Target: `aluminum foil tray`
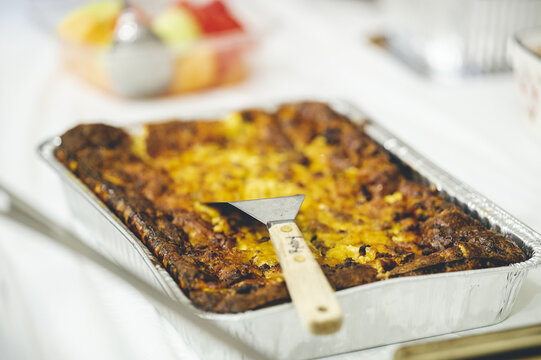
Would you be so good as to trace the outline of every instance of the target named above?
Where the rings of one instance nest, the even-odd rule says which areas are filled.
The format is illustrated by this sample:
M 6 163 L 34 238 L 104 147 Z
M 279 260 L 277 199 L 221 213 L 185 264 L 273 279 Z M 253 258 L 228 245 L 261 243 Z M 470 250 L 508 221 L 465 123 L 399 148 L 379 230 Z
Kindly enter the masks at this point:
M 220 314 L 201 311 L 193 306 L 161 264 L 125 225 L 75 176 L 56 160 L 53 152 L 61 140 L 57 137 L 42 144 L 39 150 L 42 157 L 62 178 L 69 205 L 75 216 L 77 232 L 92 246 L 148 282 L 171 298 L 184 304 L 200 317 L 213 323 L 272 358 L 281 359 L 308 359 L 485 326 L 500 322 L 509 315 L 527 272 L 541 263 L 541 236 L 487 199 L 434 165 L 375 122 L 369 120 L 352 105 L 341 101 L 330 101 L 330 106 L 355 121 L 364 121 L 366 132 L 388 151 L 394 161 L 411 169 L 415 180 L 435 187 L 442 195 L 490 228 L 508 236 L 529 255 L 528 261 L 503 267 L 390 279 L 338 291 L 337 296 L 345 314 L 343 328 L 336 334 L 325 336 L 314 336 L 305 331 L 298 320 L 291 302 L 237 314 Z M 221 346 L 210 346 L 204 333 L 183 321 L 178 315 L 157 305 L 157 309 L 178 331 L 186 343 L 203 359 L 239 358 L 238 354 Z M 185 118 L 207 118 L 213 115 L 226 115 L 227 111 L 197 114 Z M 275 109 L 278 103 L 272 106 L 258 106 L 267 110 Z

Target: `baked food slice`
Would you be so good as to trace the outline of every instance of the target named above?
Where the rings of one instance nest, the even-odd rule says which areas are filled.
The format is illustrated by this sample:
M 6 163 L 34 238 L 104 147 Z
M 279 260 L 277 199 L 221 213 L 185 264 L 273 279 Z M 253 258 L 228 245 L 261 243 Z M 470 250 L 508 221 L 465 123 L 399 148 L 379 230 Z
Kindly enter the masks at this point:
M 394 277 L 501 266 L 523 261 L 527 257 L 518 246 L 502 235 L 488 229 L 454 205 L 446 201 L 433 190 L 412 181 L 359 126 L 322 103 L 305 102 L 282 105 L 273 113 L 255 109 L 232 113 L 225 120 L 175 121 L 145 125 L 144 134 L 130 135 L 123 129 L 101 124 L 79 125 L 64 134 L 55 155 L 117 214 L 157 257 L 195 305 L 205 310 L 219 312 L 240 312 L 286 301 L 288 296 L 277 259 L 265 226 L 240 212 L 221 210 L 204 205 L 208 201 L 228 201 L 302 193 L 308 195 L 296 219 L 324 273 L 336 290 Z

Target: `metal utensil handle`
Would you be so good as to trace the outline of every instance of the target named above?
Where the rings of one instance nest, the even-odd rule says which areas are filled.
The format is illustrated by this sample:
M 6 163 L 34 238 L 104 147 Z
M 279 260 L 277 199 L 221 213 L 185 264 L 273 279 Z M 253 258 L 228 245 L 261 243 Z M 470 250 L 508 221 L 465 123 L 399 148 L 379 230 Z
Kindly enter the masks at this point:
M 218 341 L 237 351 L 251 359 L 269 359 L 268 357 L 221 329 L 194 314 L 190 308 L 173 300 L 157 290 L 146 282 L 127 270 L 121 267 L 82 242 L 74 233 L 51 220 L 8 190 L 0 184 L 0 191 L 8 195 L 10 202 L 10 207 L 7 212 L 0 212 L 0 214 L 9 218 L 44 235 L 43 239 L 47 239 L 100 266 L 131 285 L 145 295 L 161 305 L 166 307 L 177 314 L 185 321 L 204 331 Z
M 270 236 L 277 253 L 288 290 L 301 321 L 308 330 L 315 334 L 330 334 L 339 330 L 343 320 L 343 313 L 334 291 L 307 245 L 301 232 L 295 223 L 291 222 L 282 222 L 268 225 Z
M 541 354 L 541 324 L 482 334 L 471 335 L 462 337 L 403 346 L 396 351 L 394 356 L 394 360 L 452 359 L 456 360 L 465 359 L 490 359 L 494 358 L 503 359 L 538 359 Z

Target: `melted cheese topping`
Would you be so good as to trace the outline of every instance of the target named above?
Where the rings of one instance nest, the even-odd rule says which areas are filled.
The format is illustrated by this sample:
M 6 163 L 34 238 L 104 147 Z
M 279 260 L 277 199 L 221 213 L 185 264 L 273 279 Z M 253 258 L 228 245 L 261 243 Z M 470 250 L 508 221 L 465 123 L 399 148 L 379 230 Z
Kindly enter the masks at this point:
M 204 205 L 205 202 L 231 201 L 302 194 L 307 195 L 296 220 L 315 256 L 320 263 L 334 266 L 347 260 L 363 264 L 374 263 L 378 253 L 389 253 L 397 242 L 412 242 L 411 251 L 419 252 L 415 244 L 419 236 L 407 230 L 406 226 L 392 220 L 393 208 L 407 200 L 399 191 L 385 197 L 378 204 L 380 211 L 374 216 L 372 207 L 352 194 L 358 194 L 362 176 L 362 168 L 350 167 L 338 172 L 330 164 L 334 149 L 321 135 L 308 142 L 295 143 L 295 150 L 281 149 L 262 153 L 256 151 L 258 128 L 251 123 L 243 122 L 240 114 L 234 112 L 221 123 L 216 124 L 217 132 L 222 132 L 227 140 L 225 145 L 217 142 L 201 142 L 174 154 L 169 153 L 151 159 L 146 152 L 144 139 L 147 133 L 134 138 L 134 152 L 152 166 L 166 172 L 174 182 L 174 190 L 178 198 L 169 194 L 166 200 L 171 207 L 177 199 L 188 197 L 193 209 L 203 218 L 211 223 L 214 231 L 236 237 L 236 249 L 244 255 L 245 260 L 259 266 L 267 265 L 273 267 L 279 263 L 265 227 L 244 227 L 234 233 L 229 223 L 229 219 L 214 208 Z M 300 152 L 309 160 L 300 164 L 295 156 Z M 265 276 L 274 278 L 277 274 L 270 272 Z M 374 267 L 381 270 L 381 266 L 375 262 Z M 191 240 L 195 235 L 189 234 Z

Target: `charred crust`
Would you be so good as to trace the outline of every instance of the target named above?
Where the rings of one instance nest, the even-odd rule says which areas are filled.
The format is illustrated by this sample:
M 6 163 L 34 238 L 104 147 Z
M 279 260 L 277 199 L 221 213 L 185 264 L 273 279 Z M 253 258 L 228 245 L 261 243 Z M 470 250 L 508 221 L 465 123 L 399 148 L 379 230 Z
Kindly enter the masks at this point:
M 366 244 L 361 246 L 360 245 L 359 251 L 359 255 L 362 256 L 366 256 L 366 249 L 371 246 Z

